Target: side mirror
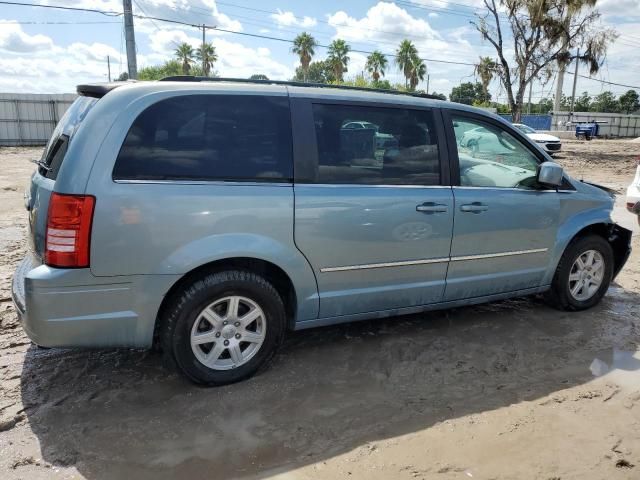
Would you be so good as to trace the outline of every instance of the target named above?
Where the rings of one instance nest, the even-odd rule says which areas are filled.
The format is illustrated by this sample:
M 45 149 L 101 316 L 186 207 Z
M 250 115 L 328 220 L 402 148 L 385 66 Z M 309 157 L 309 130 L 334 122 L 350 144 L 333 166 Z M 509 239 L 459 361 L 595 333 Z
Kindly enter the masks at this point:
M 540 164 L 538 168 L 537 176 L 537 180 L 539 184 L 550 187 L 558 187 L 562 185 L 563 179 L 563 167 L 556 163 L 551 161 L 547 161 Z

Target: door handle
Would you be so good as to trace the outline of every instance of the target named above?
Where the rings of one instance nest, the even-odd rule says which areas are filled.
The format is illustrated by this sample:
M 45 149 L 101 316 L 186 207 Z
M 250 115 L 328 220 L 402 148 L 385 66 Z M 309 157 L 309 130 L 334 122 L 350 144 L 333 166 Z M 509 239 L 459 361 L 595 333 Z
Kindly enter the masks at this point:
M 489 207 L 479 202 L 474 202 L 470 204 L 465 204 L 461 205 L 460 210 L 463 212 L 480 213 L 484 211 L 487 211 Z
M 437 213 L 446 213 L 448 209 L 446 204 L 439 204 L 432 202 L 426 202 L 416 206 L 416 211 L 428 214 Z

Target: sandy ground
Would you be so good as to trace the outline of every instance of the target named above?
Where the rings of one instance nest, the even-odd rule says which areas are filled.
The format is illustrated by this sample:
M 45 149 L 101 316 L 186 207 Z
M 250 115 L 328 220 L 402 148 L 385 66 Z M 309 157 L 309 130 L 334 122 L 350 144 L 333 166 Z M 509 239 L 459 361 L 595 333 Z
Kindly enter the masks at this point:
M 10 301 L 10 277 L 24 250 L 25 213 L 21 195 L 33 166 L 26 160 L 40 155 L 38 149 L 0 149 L 0 479 L 89 478 L 162 478 L 395 479 L 624 479 L 640 478 L 640 241 L 634 237 L 635 252 L 601 305 L 583 313 L 558 313 L 535 299 L 522 299 L 470 308 L 306 331 L 290 335 L 270 369 L 249 381 L 220 389 L 199 389 L 163 367 L 159 355 L 138 351 L 99 351 L 45 350 L 34 347 L 22 332 Z M 571 173 L 621 189 L 631 180 L 640 144 L 618 141 L 566 142 L 566 150 L 558 159 Z M 619 208 L 615 216 L 638 229 L 634 218 Z

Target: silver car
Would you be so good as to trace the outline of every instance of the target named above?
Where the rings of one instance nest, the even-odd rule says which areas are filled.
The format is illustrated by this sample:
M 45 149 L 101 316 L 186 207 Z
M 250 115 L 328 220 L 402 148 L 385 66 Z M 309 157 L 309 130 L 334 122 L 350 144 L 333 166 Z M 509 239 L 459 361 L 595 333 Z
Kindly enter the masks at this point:
M 629 255 L 631 233 L 610 220 L 613 198 L 606 190 L 570 178 L 537 144 L 500 118 L 477 109 L 420 96 L 347 88 L 325 88 L 268 81 L 243 82 L 192 78 L 188 81 L 169 81 L 80 85 L 79 96 L 56 128 L 31 179 L 25 201 L 29 222 L 29 251 L 13 278 L 13 298 L 24 329 L 36 344 L 49 347 L 159 347 L 191 381 L 211 386 L 243 380 L 269 363 L 287 331 L 480 303 L 524 295 L 543 294 L 549 303 L 564 310 L 582 310 L 598 304 Z M 482 129 L 497 140 L 477 145 L 473 157 L 462 132 Z M 377 136 L 389 140 L 375 149 L 371 132 L 342 128 L 350 122 L 376 126 Z M 505 151 L 492 150 L 496 141 Z

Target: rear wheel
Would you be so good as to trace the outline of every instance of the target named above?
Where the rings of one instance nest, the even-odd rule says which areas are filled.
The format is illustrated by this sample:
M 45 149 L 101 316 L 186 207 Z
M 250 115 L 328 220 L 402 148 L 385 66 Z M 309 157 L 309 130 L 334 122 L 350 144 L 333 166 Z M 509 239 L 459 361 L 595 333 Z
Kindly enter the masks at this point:
M 173 357 L 180 371 L 194 382 L 207 385 L 221 385 L 236 382 L 250 377 L 269 362 L 280 344 L 284 333 L 286 322 L 285 309 L 279 294 L 272 285 L 260 276 L 250 272 L 233 270 L 209 274 L 189 285 L 176 296 L 165 316 L 162 337 L 164 351 Z
M 610 284 L 613 273 L 613 254 L 610 244 L 603 238 L 596 235 L 590 235 L 576 240 L 569 245 L 564 253 L 555 273 L 551 288 L 545 297 L 552 306 L 565 310 L 571 310 L 575 311 L 589 308 L 597 304 L 605 294 Z

